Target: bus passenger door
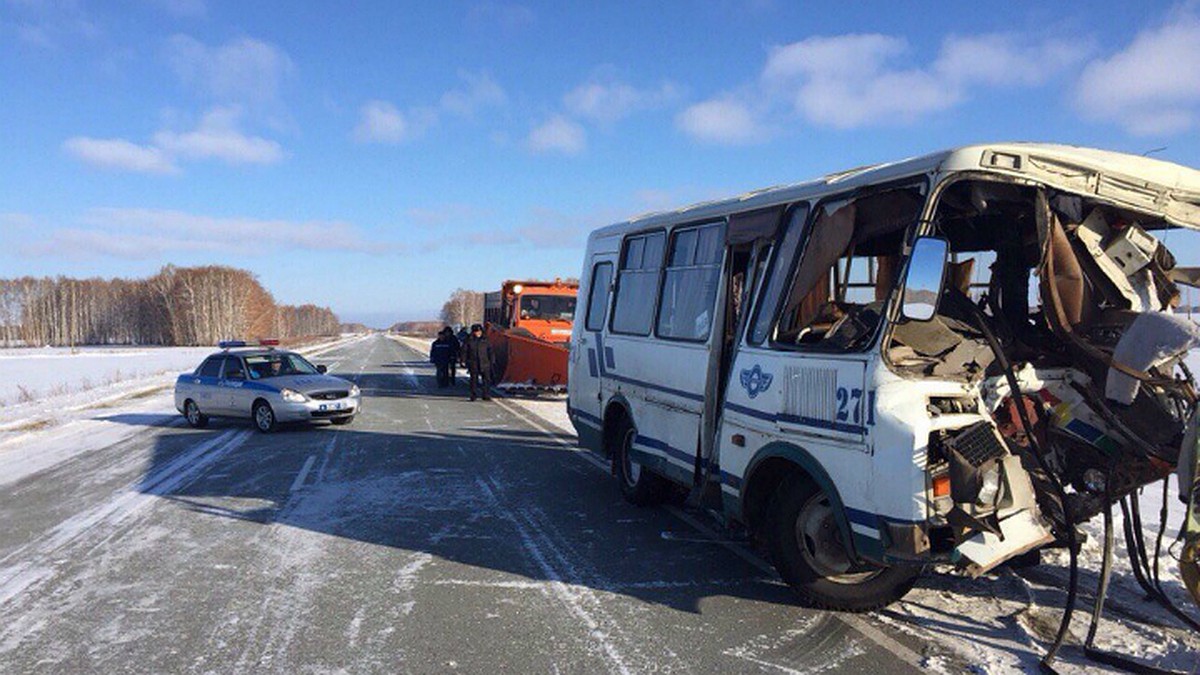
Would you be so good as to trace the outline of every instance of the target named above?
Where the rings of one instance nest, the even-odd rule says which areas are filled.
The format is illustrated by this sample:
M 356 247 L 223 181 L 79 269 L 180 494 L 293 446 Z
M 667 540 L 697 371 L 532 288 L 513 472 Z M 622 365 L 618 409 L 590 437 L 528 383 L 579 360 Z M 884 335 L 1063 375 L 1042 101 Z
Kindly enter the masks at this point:
M 604 366 L 601 336 L 605 326 L 614 271 L 614 257 L 611 253 L 592 256 L 588 279 L 584 280 L 587 301 L 583 313 L 577 313 L 574 328 L 575 338 L 571 347 L 569 375 L 569 408 L 578 425 L 582 425 L 599 433 L 603 415 L 601 381 Z M 581 433 L 581 439 L 587 447 L 599 444 L 583 438 Z

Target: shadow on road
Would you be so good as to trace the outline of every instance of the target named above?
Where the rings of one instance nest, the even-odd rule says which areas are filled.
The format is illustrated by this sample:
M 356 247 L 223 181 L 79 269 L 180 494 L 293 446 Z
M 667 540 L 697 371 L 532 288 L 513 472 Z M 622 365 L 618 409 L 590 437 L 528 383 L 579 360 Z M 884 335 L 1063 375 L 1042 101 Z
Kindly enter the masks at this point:
M 214 420 L 204 431 L 186 428 L 160 435 L 139 490 L 183 504 L 194 513 L 265 525 L 281 525 L 407 552 L 423 552 L 452 563 L 472 584 L 511 583 L 514 576 L 536 582 L 557 582 L 635 597 L 643 601 L 699 614 L 703 599 L 721 596 L 792 606 L 795 600 L 784 585 L 728 552 L 719 542 L 707 541 L 660 509 L 639 509 L 624 502 L 613 480 L 497 405 L 438 397 L 430 374 L 367 373 L 359 379 L 368 395 L 363 408 L 410 420 L 391 429 L 365 429 L 364 416 L 348 427 L 302 426 L 267 435 L 251 431 L 248 422 Z M 222 456 L 192 479 L 174 482 L 169 476 L 202 459 L 198 447 Z M 161 424 L 161 418 L 117 414 L 109 419 L 132 424 Z M 370 391 L 399 392 L 375 396 Z

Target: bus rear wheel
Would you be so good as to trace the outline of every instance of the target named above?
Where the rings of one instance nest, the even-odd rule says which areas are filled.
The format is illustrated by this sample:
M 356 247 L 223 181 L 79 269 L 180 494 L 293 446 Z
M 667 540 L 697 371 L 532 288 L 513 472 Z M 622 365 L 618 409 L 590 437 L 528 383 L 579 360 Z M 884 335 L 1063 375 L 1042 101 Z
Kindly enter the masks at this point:
M 880 566 L 855 560 L 847 550 L 831 499 L 809 480 L 793 479 L 783 481 L 771 504 L 765 532 L 773 563 L 783 579 L 806 605 L 822 609 L 857 612 L 871 611 L 888 605 L 904 596 L 912 587 L 922 570 L 917 566 Z
M 636 430 L 627 419 L 622 421 L 622 425 L 617 431 L 616 437 L 618 446 L 613 456 L 614 470 L 619 482 L 621 491 L 626 500 L 637 506 L 648 506 L 661 503 L 665 497 L 668 487 L 665 479 L 650 470 L 643 467 L 633 456 L 633 443 L 637 436 Z

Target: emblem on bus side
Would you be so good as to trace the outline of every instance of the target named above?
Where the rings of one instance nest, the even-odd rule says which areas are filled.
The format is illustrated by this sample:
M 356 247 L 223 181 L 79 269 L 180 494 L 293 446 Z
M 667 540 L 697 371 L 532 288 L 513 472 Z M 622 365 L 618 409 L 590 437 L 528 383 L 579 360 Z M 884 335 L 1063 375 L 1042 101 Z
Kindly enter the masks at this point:
M 763 371 L 760 365 L 756 364 L 751 368 L 742 370 L 740 374 L 740 380 L 741 384 L 746 390 L 751 399 L 756 398 L 759 394 L 768 390 L 773 380 L 773 375 Z

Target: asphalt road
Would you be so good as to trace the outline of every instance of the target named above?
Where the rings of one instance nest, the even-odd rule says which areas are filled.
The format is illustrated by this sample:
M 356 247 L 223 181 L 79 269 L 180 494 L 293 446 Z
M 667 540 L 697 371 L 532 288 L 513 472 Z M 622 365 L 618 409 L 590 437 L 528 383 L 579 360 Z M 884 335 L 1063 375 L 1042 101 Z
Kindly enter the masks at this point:
M 127 441 L 88 453 L 5 488 L 0 504 L 0 672 L 573 672 L 911 672 L 930 648 L 866 619 L 800 609 L 786 588 L 744 549 L 719 542 L 669 508 L 639 509 L 623 502 L 612 478 L 567 443 L 503 402 L 468 402 L 462 387 L 447 396 L 433 386 L 432 370 L 416 351 L 377 335 L 316 359 L 360 384 L 366 397 L 363 413 L 349 427 L 293 427 L 272 435 L 257 434 L 245 423 L 215 421 L 205 430 L 189 430 L 172 417 L 114 412 L 110 419 L 145 428 Z

